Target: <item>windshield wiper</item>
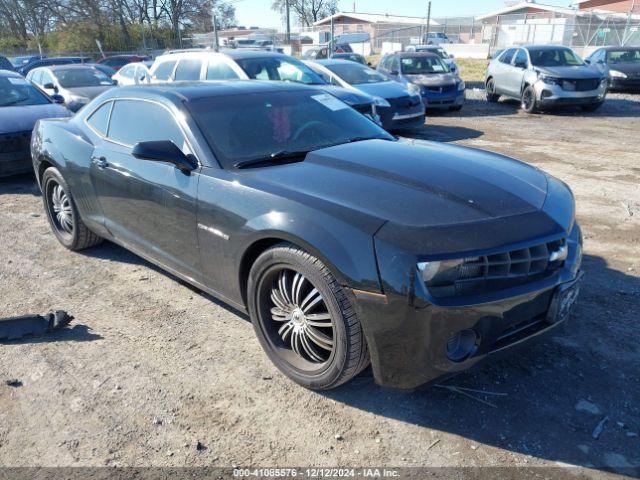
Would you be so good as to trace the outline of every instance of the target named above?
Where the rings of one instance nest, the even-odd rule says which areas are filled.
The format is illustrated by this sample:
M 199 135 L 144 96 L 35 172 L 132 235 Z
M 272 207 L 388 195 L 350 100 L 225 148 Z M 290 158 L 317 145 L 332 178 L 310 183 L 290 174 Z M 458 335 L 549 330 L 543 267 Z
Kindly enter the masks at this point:
M 302 151 L 292 151 L 283 150 L 274 152 L 267 156 L 238 162 L 239 163 L 234 164 L 234 167 L 240 169 L 260 164 L 267 163 L 272 163 L 276 161 L 296 159 L 303 158 L 310 152 L 306 150 Z
M 344 143 L 352 143 L 371 140 L 385 140 L 389 141 L 391 140 L 387 137 L 377 135 L 379 136 L 366 136 L 354 137 L 349 139 Z

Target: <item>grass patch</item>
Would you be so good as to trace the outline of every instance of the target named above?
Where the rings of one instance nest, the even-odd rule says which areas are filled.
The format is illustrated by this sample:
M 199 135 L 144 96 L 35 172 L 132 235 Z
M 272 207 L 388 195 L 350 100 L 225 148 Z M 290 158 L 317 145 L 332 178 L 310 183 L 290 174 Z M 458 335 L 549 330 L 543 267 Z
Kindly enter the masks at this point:
M 479 59 L 456 59 L 455 60 L 460 70 L 460 75 L 465 82 L 484 82 L 484 78 L 487 67 L 487 60 Z

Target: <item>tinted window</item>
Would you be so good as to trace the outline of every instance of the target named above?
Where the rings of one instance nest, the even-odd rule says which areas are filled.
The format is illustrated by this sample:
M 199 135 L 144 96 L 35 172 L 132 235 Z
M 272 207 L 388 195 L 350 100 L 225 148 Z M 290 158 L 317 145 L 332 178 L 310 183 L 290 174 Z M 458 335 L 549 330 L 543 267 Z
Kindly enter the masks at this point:
M 305 64 L 298 60 L 292 58 L 282 57 L 267 57 L 263 58 L 238 59 L 236 63 L 244 70 L 248 77 L 252 79 L 286 81 L 308 84 L 324 84 L 323 80 Z
M 108 135 L 113 140 L 128 146 L 132 146 L 139 142 L 168 140 L 172 141 L 180 148 L 184 148 L 184 138 L 178 126 L 169 112 L 161 106 L 150 102 L 127 100 L 121 100 L 114 103 Z
M 177 61 L 167 61 L 159 64 L 154 73 L 154 78 L 158 80 L 167 80 L 170 76 Z
M 100 63 L 102 63 L 111 67 L 121 68 L 123 66 L 129 63 L 130 63 L 130 59 L 126 58 L 110 58 Z
M 216 60 L 211 60 L 208 66 L 206 80 L 216 80 L 235 79 L 239 78 L 238 76 L 229 65 L 222 61 Z
M 128 66 L 124 67 L 120 70 L 119 75 L 126 78 L 133 78 L 135 69 L 135 66 Z
M 636 50 L 632 50 L 610 51 L 608 54 L 608 63 L 613 64 L 640 64 L 640 49 Z
M 22 77 L 0 77 L 0 107 L 15 106 L 40 105 L 50 103 L 48 99 L 35 87 Z
M 503 63 L 507 64 L 511 64 L 512 61 L 516 51 L 515 49 L 509 49 L 504 53 L 500 59 L 500 62 Z
M 199 80 L 202 63 L 199 59 L 185 59 L 179 61 L 174 77 L 175 80 Z
M 301 90 L 282 92 L 262 92 L 249 94 L 208 97 L 187 104 L 217 157 L 228 168 L 242 161 L 267 158 L 273 153 L 283 151 L 308 151 L 332 145 L 347 143 L 350 139 L 378 137 L 388 139 L 393 138 L 375 124 L 331 95 L 314 90 Z
M 109 102 L 104 104 L 99 108 L 88 118 L 87 123 L 92 126 L 92 128 L 104 136 L 106 136 L 108 125 L 109 117 L 111 109 L 112 104 L 113 103 Z

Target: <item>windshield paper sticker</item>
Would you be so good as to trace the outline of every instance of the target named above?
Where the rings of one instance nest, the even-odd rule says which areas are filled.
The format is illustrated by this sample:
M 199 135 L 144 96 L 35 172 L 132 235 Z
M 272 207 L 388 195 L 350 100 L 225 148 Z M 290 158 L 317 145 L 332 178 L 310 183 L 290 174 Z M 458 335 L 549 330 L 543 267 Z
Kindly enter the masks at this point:
M 444 71 L 444 67 L 440 65 L 434 64 L 433 67 L 432 67 L 435 72 L 440 72 Z
M 343 109 L 350 108 L 346 104 L 329 94 L 322 94 L 320 95 L 315 95 L 310 98 L 312 98 L 326 107 L 333 111 L 337 111 Z

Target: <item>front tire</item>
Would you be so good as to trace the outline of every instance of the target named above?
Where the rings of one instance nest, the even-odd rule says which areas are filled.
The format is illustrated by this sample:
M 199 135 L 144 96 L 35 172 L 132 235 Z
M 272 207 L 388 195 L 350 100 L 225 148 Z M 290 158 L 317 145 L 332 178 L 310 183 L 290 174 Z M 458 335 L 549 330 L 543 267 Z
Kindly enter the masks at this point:
M 50 167 L 44 172 L 41 183 L 42 187 L 44 207 L 52 230 L 58 241 L 65 247 L 73 251 L 77 251 L 92 247 L 101 243 L 103 239 L 88 229 L 81 218 L 68 185 L 58 170 L 54 167 Z
M 500 100 L 500 95 L 495 93 L 495 79 L 491 78 L 487 80 L 485 87 L 486 96 L 486 100 L 491 103 L 496 103 Z
M 281 372 L 303 387 L 315 390 L 326 390 L 334 388 L 348 381 L 363 370 L 369 364 L 369 355 L 363 332 L 352 303 L 333 275 L 321 261 L 294 245 L 283 243 L 269 249 L 260 255 L 251 268 L 248 283 L 248 310 L 257 336 L 268 357 Z
M 538 113 L 539 109 L 537 103 L 535 89 L 531 86 L 527 86 L 523 91 L 522 95 L 521 106 L 523 110 L 527 113 L 531 114 Z

